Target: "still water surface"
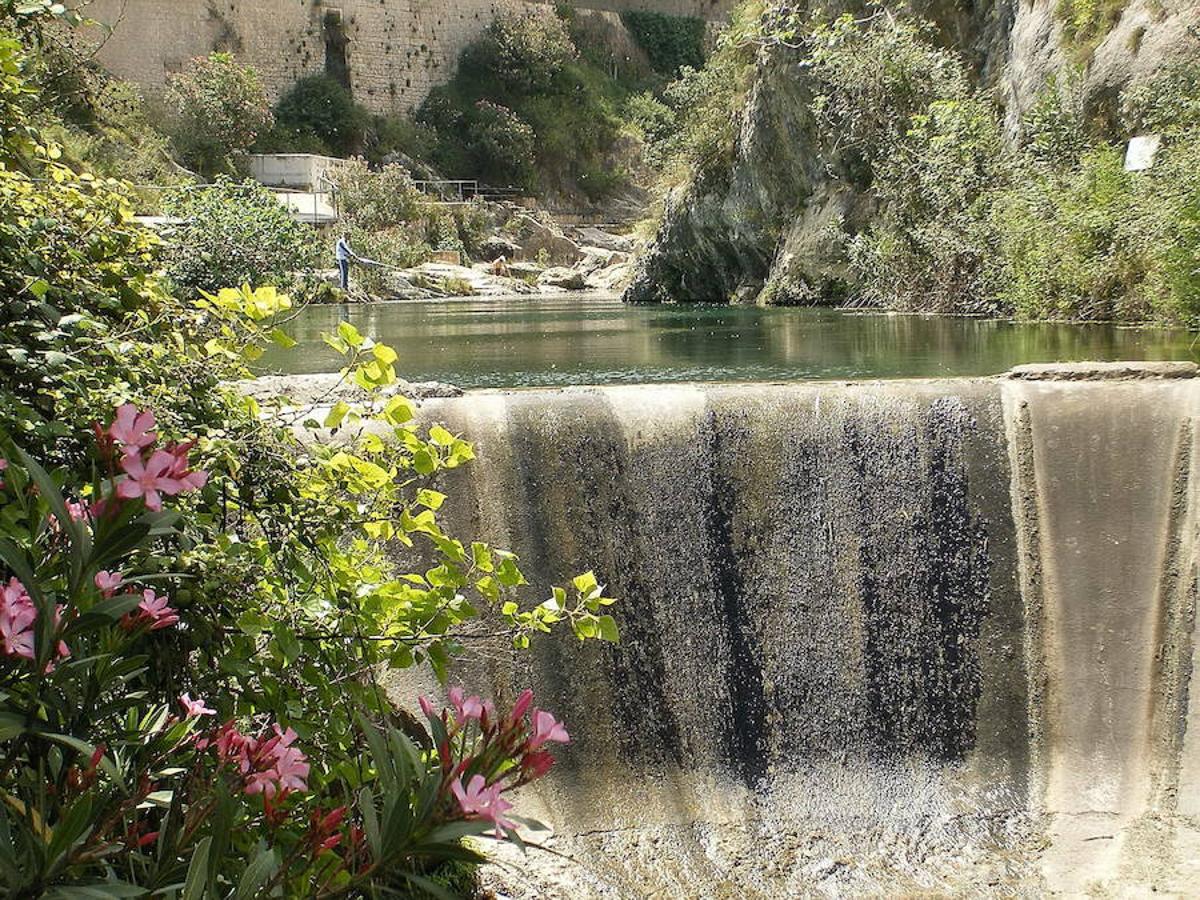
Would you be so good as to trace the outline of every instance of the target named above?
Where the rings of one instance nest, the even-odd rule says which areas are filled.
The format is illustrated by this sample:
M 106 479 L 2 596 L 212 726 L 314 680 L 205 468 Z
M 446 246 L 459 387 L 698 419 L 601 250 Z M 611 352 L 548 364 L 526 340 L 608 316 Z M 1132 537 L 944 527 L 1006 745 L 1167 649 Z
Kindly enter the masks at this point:
M 393 346 L 402 354 L 397 371 L 409 381 L 447 381 L 465 388 L 688 381 L 728 381 L 920 377 L 997 374 L 1021 363 L 1090 360 L 1200 360 L 1200 344 L 1194 334 L 1182 331 L 1119 328 L 1108 325 L 1027 324 L 903 315 L 859 314 L 822 309 L 685 306 L 631 307 L 614 298 L 577 295 L 511 299 L 478 299 L 311 307 L 302 311 L 287 330 L 301 343 L 289 351 L 271 351 L 261 361 L 270 370 L 294 373 L 336 372 L 341 360 L 320 338 L 346 319 L 363 333 Z

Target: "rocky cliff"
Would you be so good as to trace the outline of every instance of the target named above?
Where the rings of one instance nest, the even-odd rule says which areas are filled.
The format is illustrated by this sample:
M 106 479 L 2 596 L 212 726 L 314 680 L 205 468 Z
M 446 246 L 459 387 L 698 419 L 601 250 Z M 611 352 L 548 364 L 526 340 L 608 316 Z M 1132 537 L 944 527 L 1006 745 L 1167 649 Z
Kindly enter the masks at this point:
M 856 179 L 842 151 L 819 139 L 810 107 L 814 86 L 801 49 L 776 42 L 758 50 L 752 86 L 740 111 L 731 164 L 724 171 L 709 173 L 675 189 L 665 200 L 664 219 L 641 261 L 637 276 L 625 296 L 631 302 L 702 301 L 780 303 L 836 300 L 845 283 L 841 231 L 857 232 L 876 210 L 869 186 Z M 973 4 L 909 3 L 907 10 L 933 23 L 938 42 L 960 54 L 977 86 L 994 98 L 1002 109 L 1008 141 L 1020 139 L 1022 118 L 1053 77 L 1081 70 L 1081 98 L 1085 115 L 1100 128 L 1114 129 L 1121 90 L 1172 62 L 1200 55 L 1200 3 L 1195 0 L 1119 0 L 1096 34 L 1074 34 L 1067 21 L 1071 4 L 1063 0 L 979 0 Z M 783 4 L 772 3 L 765 15 L 778 14 Z M 845 5 L 821 2 L 838 12 Z

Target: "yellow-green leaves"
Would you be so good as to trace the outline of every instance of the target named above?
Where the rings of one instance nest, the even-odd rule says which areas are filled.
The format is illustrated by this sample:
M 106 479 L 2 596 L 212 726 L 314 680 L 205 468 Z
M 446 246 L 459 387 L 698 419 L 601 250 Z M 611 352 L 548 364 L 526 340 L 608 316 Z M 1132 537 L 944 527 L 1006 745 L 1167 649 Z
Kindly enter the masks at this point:
M 566 589 L 558 586 L 553 587 L 550 597 L 537 606 L 527 611 L 522 611 L 518 603 L 512 600 L 505 601 L 500 608 L 501 614 L 514 629 L 513 645 L 519 649 L 528 648 L 530 634 L 537 632 L 549 633 L 558 622 L 568 621 L 573 632 L 580 640 L 598 639 L 614 643 L 619 642 L 619 631 L 615 620 L 611 615 L 599 613 L 602 607 L 612 604 L 615 600 L 603 596 L 603 588 L 598 583 L 594 573 L 590 571 L 573 578 L 572 584 L 576 596 L 571 600 Z M 510 562 L 521 584 L 525 582 L 515 566 L 515 557 L 505 553 L 500 569 Z M 488 579 L 490 589 L 498 582 L 505 584 L 512 579 L 511 571 L 507 579 Z
M 388 345 L 376 342 L 362 335 L 354 325 L 348 322 L 341 322 L 334 334 L 327 333 L 323 335 L 324 342 L 339 353 L 348 358 L 348 363 L 343 370 L 343 375 L 348 377 L 358 386 L 370 394 L 396 383 L 397 378 L 394 366 L 399 357 L 395 350 Z M 398 408 L 394 412 L 402 411 Z
M 224 288 L 214 295 L 203 291 L 202 299 L 196 302 L 202 307 L 213 308 L 244 317 L 256 323 L 273 317 L 291 308 L 291 302 L 288 295 L 279 293 L 274 286 L 265 286 L 253 289 L 248 285 L 243 284 L 240 288 Z

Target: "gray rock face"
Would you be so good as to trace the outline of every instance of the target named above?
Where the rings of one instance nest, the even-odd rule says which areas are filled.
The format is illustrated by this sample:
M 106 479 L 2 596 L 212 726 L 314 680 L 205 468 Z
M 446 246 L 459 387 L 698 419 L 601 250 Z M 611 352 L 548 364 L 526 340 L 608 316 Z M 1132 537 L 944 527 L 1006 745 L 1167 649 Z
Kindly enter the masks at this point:
M 571 266 L 583 256 L 578 245 L 553 224 L 542 221 L 529 214 L 520 214 L 512 218 L 506 226 L 509 239 L 519 247 L 521 258 L 529 260 L 545 259 L 549 264 Z
M 578 270 L 561 267 L 553 267 L 544 271 L 539 278 L 540 285 L 568 290 L 581 290 L 586 286 L 584 274 Z
M 808 108 L 812 92 L 796 51 L 778 48 L 763 52 L 741 118 L 731 168 L 676 190 L 666 201 L 664 221 L 642 257 L 624 299 L 638 303 L 680 301 L 789 303 L 810 301 L 830 294 L 829 286 L 844 274 L 843 250 L 831 238 L 831 226 L 840 218 L 852 233 L 867 222 L 874 212 L 873 201 L 845 178 L 836 150 L 820 146 Z M 961 52 L 983 89 L 991 90 L 1004 106 L 1008 140 L 1018 139 L 1021 117 L 1033 104 L 1051 76 L 1077 65 L 1056 12 L 1058 0 L 986 0 L 966 7 L 943 3 L 910 3 L 922 16 L 934 22 L 944 42 Z M 1090 55 L 1082 80 L 1084 108 L 1090 121 L 1115 122 L 1117 98 L 1124 87 L 1179 59 L 1200 54 L 1200 0 L 1129 0 L 1117 22 Z

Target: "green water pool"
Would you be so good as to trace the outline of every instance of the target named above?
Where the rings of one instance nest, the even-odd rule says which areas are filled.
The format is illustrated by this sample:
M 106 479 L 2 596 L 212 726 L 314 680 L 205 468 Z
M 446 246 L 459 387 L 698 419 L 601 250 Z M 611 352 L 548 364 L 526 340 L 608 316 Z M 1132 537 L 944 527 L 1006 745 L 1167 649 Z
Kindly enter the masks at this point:
M 707 306 L 628 307 L 612 296 L 574 295 L 309 307 L 300 311 L 288 329 L 300 344 L 288 351 L 272 349 L 260 362 L 269 371 L 297 374 L 337 371 L 341 361 L 320 337 L 343 320 L 400 351 L 399 373 L 410 381 L 447 381 L 465 388 L 693 381 L 739 381 L 963 376 L 996 374 L 1021 363 L 1092 360 L 1200 360 L 1200 339 L 1184 330 L 1126 328 L 1109 325 L 1024 324 L 996 321 L 814 309 Z

